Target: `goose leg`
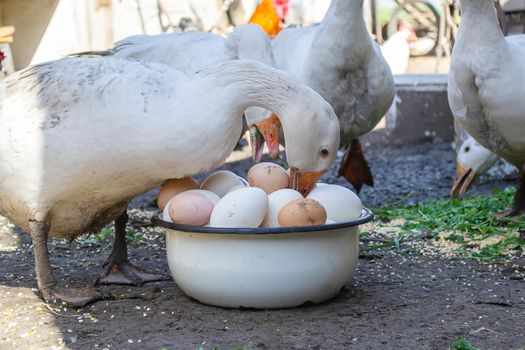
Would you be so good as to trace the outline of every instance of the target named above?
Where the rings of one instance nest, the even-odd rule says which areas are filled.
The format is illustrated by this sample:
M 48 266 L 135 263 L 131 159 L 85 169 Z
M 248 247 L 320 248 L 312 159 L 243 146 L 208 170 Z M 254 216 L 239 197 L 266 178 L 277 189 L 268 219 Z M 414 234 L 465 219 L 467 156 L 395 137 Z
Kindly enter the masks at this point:
M 374 186 L 373 177 L 371 171 L 363 153 L 361 145 L 358 139 L 353 139 L 347 148 L 338 172 L 339 176 L 344 176 L 353 186 L 358 194 L 359 194 L 363 185 Z
M 115 237 L 112 251 L 106 262 L 104 270 L 96 281 L 95 284 L 120 284 L 140 286 L 145 283 L 156 281 L 166 280 L 165 276 L 151 273 L 133 265 L 129 262 L 128 257 L 126 238 L 126 225 L 128 220 L 128 216 L 125 210 L 115 221 Z
M 520 170 L 518 179 L 518 183 L 516 193 L 513 201 L 513 205 L 511 209 L 505 212 L 500 214 L 502 216 L 514 218 L 512 217 L 519 217 L 525 214 L 525 170 Z
M 47 302 L 63 302 L 73 307 L 82 307 L 94 301 L 105 299 L 105 297 L 92 288 L 81 289 L 65 288 L 59 288 L 54 277 L 49 260 L 48 243 L 48 237 L 51 225 L 35 221 L 30 221 L 29 226 L 32 239 L 35 261 L 35 268 L 38 288 L 43 299 Z

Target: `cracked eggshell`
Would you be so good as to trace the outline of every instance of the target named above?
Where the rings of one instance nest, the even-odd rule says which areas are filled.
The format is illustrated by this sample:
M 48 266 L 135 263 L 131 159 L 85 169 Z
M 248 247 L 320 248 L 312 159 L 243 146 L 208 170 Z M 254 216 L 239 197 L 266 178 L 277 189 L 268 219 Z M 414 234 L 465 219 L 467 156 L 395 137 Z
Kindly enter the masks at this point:
M 243 228 L 255 228 L 260 226 L 267 213 L 268 207 L 268 197 L 264 191 L 258 188 L 251 187 L 247 187 L 236 190 L 225 195 L 216 205 L 212 212 L 209 227 L 216 227 Z
M 268 212 L 262 224 L 262 227 L 280 227 L 278 220 L 279 213 L 284 206 L 290 202 L 297 199 L 302 199 L 303 197 L 300 193 L 294 190 L 290 189 L 282 189 L 272 193 L 268 196 L 268 200 L 269 204 L 268 208 Z
M 250 185 L 248 181 L 240 176 L 238 176 L 239 180 L 245 185 L 243 186 L 250 187 Z
M 174 223 L 169 215 L 169 210 L 170 204 L 172 199 L 170 199 L 166 204 L 162 212 L 162 218 L 164 221 Z
M 363 207 L 360 199 L 354 192 L 344 187 L 336 185 L 327 184 L 318 186 L 311 191 L 307 198 L 313 199 L 321 203 L 326 210 L 328 219 L 337 222 L 335 223 L 347 222 L 359 218 L 361 215 Z
M 211 174 L 203 181 L 201 185 L 201 189 L 210 191 L 216 193 L 220 197 L 226 195 L 231 188 L 240 185 L 246 185 L 246 181 L 242 179 L 238 176 L 232 172 L 224 170 L 220 170 Z

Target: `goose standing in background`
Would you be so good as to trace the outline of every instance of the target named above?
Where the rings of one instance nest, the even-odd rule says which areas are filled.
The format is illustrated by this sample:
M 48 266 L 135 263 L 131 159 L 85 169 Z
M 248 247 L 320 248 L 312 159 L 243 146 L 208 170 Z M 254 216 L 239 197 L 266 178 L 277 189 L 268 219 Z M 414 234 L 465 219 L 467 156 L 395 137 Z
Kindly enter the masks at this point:
M 460 0 L 462 19 L 453 53 L 448 88 L 449 103 L 455 118 L 481 145 L 505 159 L 518 168 L 519 176 L 517 189 L 512 208 L 504 214 L 512 217 L 523 215 L 525 211 L 525 65 L 525 35 L 513 36 L 505 38 L 499 26 L 494 0 Z
M 341 143 L 348 147 L 338 173 L 350 181 L 358 192 L 364 184 L 373 186 L 373 178 L 361 148 L 358 138 L 372 130 L 385 114 L 392 104 L 395 94 L 395 88 L 392 74 L 378 46 L 372 39 L 367 30 L 363 13 L 363 0 L 332 0 L 328 12 L 320 24 L 296 28 L 288 28 L 281 31 L 272 42 L 276 67 L 291 73 L 320 94 L 332 105 L 338 117 L 341 128 Z
M 179 178 L 206 171 L 221 165 L 234 149 L 243 125 L 242 114 L 249 106 L 258 106 L 279 114 L 287 141 L 286 155 L 291 168 L 291 178 L 299 191 L 306 193 L 314 186 L 315 182 L 333 163 L 339 146 L 339 125 L 332 107 L 313 90 L 301 84 L 289 75 L 254 61 L 231 61 L 211 67 L 190 77 L 165 65 L 143 61 L 107 58 L 69 58 L 37 65 L 16 73 L 3 81 L 0 116 L 0 214 L 30 233 L 34 248 L 36 277 L 42 297 L 47 301 L 60 300 L 75 306 L 82 306 L 101 297 L 93 290 L 80 290 L 75 293 L 58 287 L 49 262 L 47 243 L 48 237 L 73 239 L 83 233 L 96 232 L 115 219 L 115 243 L 102 279 L 115 283 L 140 283 L 156 278 L 133 266 L 128 261 L 125 237 L 126 208 L 133 197 L 159 185 L 169 178 Z
M 137 35 L 126 38 L 116 43 L 114 48 L 106 51 L 88 52 L 71 55 L 75 56 L 106 56 L 116 58 L 131 58 L 167 64 L 173 68 L 187 74 L 193 74 L 207 67 L 232 60 L 247 59 L 252 59 L 272 67 L 275 66 L 270 39 L 258 25 L 247 24 L 236 27 L 232 33 L 226 38 L 216 34 L 205 32 L 189 32 L 153 35 Z M 274 114 L 268 119 L 264 119 L 268 114 L 263 110 L 257 107 L 252 107 L 245 112 L 246 120 L 251 132 L 253 157 L 255 162 L 260 161 L 264 144 L 266 142 L 270 155 L 274 158 L 279 157 L 279 141 L 280 121 Z

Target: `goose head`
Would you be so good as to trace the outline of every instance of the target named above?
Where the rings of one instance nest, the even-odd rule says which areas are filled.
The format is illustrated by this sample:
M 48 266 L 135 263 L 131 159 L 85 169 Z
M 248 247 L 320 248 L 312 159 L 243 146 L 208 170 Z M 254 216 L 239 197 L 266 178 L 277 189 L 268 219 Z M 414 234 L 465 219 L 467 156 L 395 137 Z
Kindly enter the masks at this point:
M 252 60 L 235 60 L 218 65 L 198 74 L 204 79 L 212 79 L 208 83 L 222 95 L 223 107 L 231 104 L 228 114 L 232 117 L 231 122 L 236 123 L 235 116 L 240 115 L 250 107 L 256 106 L 275 113 L 281 124 L 286 143 L 285 152 L 291 175 L 290 186 L 305 195 L 312 189 L 316 182 L 330 167 L 334 163 L 340 142 L 340 128 L 338 119 L 332 107 L 316 92 L 302 83 L 290 74 Z M 196 78 L 196 83 L 201 86 L 200 80 Z
M 457 155 L 457 162 L 456 179 L 452 188 L 451 193 L 451 198 L 462 198 L 474 181 L 477 176 L 483 174 L 491 168 L 499 157 L 478 143 L 474 138 L 470 137 L 462 144 Z
M 286 114 L 280 119 L 286 141 L 286 156 L 290 171 L 290 187 L 298 191 L 305 196 L 309 193 L 319 178 L 326 173 L 334 162 L 340 143 L 340 129 L 338 120 L 332 108 L 323 98 L 310 88 L 304 86 L 298 94 L 298 99 L 285 110 Z

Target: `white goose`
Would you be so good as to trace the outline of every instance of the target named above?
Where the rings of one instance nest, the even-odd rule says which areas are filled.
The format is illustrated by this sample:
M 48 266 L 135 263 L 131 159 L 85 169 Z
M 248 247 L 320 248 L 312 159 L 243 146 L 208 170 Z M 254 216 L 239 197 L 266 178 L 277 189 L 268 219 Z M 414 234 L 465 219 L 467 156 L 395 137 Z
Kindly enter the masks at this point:
M 363 0 L 332 0 L 328 11 L 321 24 L 304 27 L 283 29 L 272 42 L 276 67 L 291 73 L 323 96 L 333 107 L 339 119 L 341 127 L 341 143 L 349 146 L 338 174 L 345 176 L 359 192 L 362 184 L 373 185 L 372 177 L 357 138 L 371 131 L 384 115 L 391 105 L 395 94 L 395 87 L 391 72 L 378 46 L 371 38 L 367 30 L 363 14 Z
M 117 218 L 115 243 L 108 268 L 124 279 L 143 280 L 142 270 L 135 270 L 127 261 L 125 238 L 126 208 L 131 198 L 161 184 L 166 178 L 178 178 L 208 170 L 220 165 L 232 151 L 241 132 L 243 110 L 254 105 L 278 113 L 288 141 L 286 152 L 294 181 L 300 191 L 309 191 L 319 176 L 334 162 L 339 144 L 339 124 L 331 106 L 316 93 L 286 74 L 254 61 L 233 61 L 215 66 L 189 77 L 165 65 L 142 61 L 104 58 L 82 59 L 65 59 L 34 66 L 13 75 L 5 81 L 0 115 L 0 213 L 31 234 L 35 253 L 35 264 L 38 286 L 45 301 L 59 299 L 74 305 L 84 305 L 99 296 L 86 291 L 74 296 L 68 291 L 58 289 L 49 263 L 47 245 L 48 237 L 74 238 L 83 233 L 95 232 Z
M 173 68 L 187 74 L 193 74 L 207 67 L 232 60 L 245 59 L 252 59 L 273 67 L 274 63 L 270 39 L 258 25 L 246 24 L 238 27 L 226 38 L 216 34 L 204 32 L 189 32 L 155 35 L 143 35 L 131 36 L 116 43 L 114 48 L 107 51 L 87 52 L 75 55 L 93 55 L 110 56 L 116 58 L 133 58 L 167 64 Z M 279 156 L 279 136 L 280 124 L 278 119 L 274 116 L 266 120 L 267 113 L 257 107 L 252 107 L 245 112 L 246 120 L 252 132 L 252 139 L 254 159 L 257 163 L 262 155 L 262 149 L 265 140 L 271 155 L 275 158 Z
M 518 186 L 512 209 L 505 214 L 517 217 L 525 212 L 525 53 L 525 35 L 505 38 L 500 29 L 493 0 L 461 0 L 462 20 L 452 58 L 448 91 L 449 102 L 454 116 L 479 143 L 516 166 L 520 173 Z

